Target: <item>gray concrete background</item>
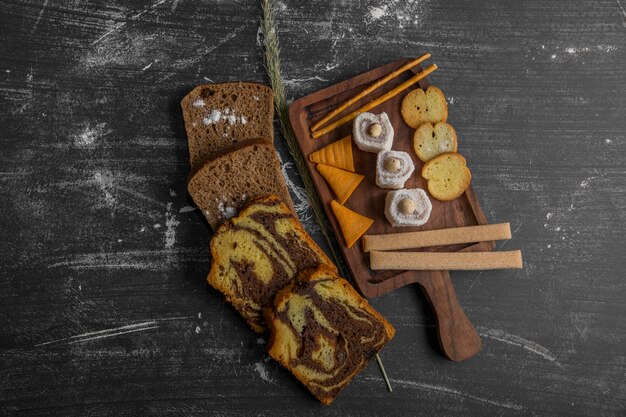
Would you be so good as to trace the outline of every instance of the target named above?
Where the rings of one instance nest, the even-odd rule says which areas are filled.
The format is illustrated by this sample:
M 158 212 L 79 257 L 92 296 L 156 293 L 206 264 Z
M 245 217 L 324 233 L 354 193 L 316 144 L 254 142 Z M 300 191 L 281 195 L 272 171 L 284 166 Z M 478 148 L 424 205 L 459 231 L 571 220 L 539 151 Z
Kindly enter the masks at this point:
M 464 363 L 452 363 L 440 355 L 430 311 L 418 288 L 406 287 L 371 302 L 397 329 L 397 336 L 381 354 L 396 390 L 387 393 L 375 363 L 358 376 L 331 407 L 320 406 L 292 377 L 264 354 L 265 338 L 254 335 L 218 293 L 207 287 L 209 229 L 185 192 L 189 158 L 178 101 L 197 83 L 244 80 L 266 82 L 259 40 L 260 3 L 256 1 L 172 1 L 91 3 L 6 1 L 0 9 L 0 262 L 0 415 L 335 415 L 348 416 L 397 415 L 555 415 L 618 416 L 626 412 L 626 286 L 624 277 L 626 189 L 626 14 L 622 1 L 362 1 L 278 1 L 277 16 L 288 95 L 292 100 L 396 59 L 431 52 L 440 69 L 428 79 L 447 93 L 451 122 L 460 136 L 460 149 L 473 172 L 473 186 L 490 222 L 511 221 L 514 237 L 498 248 L 524 250 L 524 270 L 451 273 L 461 305 L 482 336 L 484 351 Z M 278 135 L 276 141 L 295 201 L 308 229 L 319 239 L 292 163 Z

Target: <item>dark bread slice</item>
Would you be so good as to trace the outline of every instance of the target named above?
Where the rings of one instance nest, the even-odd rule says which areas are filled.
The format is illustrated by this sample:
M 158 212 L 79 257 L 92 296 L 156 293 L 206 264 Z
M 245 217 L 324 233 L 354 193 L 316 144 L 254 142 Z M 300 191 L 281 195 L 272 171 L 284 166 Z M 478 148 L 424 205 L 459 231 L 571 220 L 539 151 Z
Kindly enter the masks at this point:
M 211 226 L 215 230 L 227 219 L 236 215 L 243 206 L 252 198 L 272 194 L 278 195 L 283 202 L 295 213 L 294 207 L 288 189 L 281 171 L 279 161 L 273 146 L 262 139 L 253 139 L 237 143 L 226 150 L 212 154 L 211 158 L 192 175 L 188 183 L 188 192 Z
M 395 330 L 391 324 L 368 304 L 352 287 L 347 281 L 337 276 L 336 271 L 328 268 L 324 264 L 301 271 L 294 282 L 277 293 L 271 306 L 264 310 L 265 321 L 270 332 L 268 347 L 269 355 L 290 371 L 324 404 L 329 405 L 355 375 L 365 368 L 371 359 L 393 338 Z
M 207 279 L 210 285 L 225 295 L 226 300 L 236 308 L 255 332 L 261 333 L 266 329 L 263 317 L 263 308 L 270 305 L 277 291 L 291 283 L 298 271 L 323 263 L 335 271 L 335 266 L 307 233 L 288 207 L 277 196 L 269 195 L 252 200 L 237 216 L 230 219 L 220 226 L 211 240 L 210 246 L 212 258 L 211 269 Z
M 263 139 L 269 143 L 273 143 L 273 93 L 271 88 L 257 83 L 236 82 L 232 83 L 205 84 L 196 87 L 184 97 L 181 103 L 188 141 L 191 168 L 192 172 L 198 169 L 209 157 L 211 153 L 223 150 L 238 142 L 255 138 Z

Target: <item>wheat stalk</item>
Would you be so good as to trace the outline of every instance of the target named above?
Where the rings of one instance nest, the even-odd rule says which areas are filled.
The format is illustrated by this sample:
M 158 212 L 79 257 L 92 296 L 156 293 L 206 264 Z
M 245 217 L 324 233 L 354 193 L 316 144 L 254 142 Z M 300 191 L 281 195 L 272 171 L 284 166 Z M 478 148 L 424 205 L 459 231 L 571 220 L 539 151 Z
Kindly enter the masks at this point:
M 334 261 L 344 278 L 351 279 L 335 247 L 335 243 L 330 232 L 328 223 L 324 213 L 323 207 L 314 187 L 311 176 L 307 169 L 305 161 L 298 147 L 295 136 L 288 118 L 288 110 L 284 82 L 281 74 L 280 49 L 277 33 L 273 18 L 272 4 L 271 0 L 262 0 L 263 16 L 261 23 L 263 37 L 265 68 L 274 93 L 274 103 L 275 111 L 278 117 L 280 131 L 305 187 L 310 205 L 322 233 L 329 247 Z
M 273 18 L 272 0 L 262 0 L 263 16 L 261 23 L 263 37 L 265 68 L 274 93 L 274 106 L 279 122 L 280 131 L 305 187 L 312 210 L 322 233 L 331 251 L 332 256 L 343 278 L 349 279 L 347 269 L 343 267 L 343 263 L 335 248 L 335 243 L 331 236 L 328 223 L 324 213 L 322 203 L 317 194 L 303 157 L 298 148 L 295 135 L 289 122 L 284 82 L 281 74 L 280 49 L 277 33 Z M 379 355 L 376 353 L 376 360 L 389 391 L 393 390 Z

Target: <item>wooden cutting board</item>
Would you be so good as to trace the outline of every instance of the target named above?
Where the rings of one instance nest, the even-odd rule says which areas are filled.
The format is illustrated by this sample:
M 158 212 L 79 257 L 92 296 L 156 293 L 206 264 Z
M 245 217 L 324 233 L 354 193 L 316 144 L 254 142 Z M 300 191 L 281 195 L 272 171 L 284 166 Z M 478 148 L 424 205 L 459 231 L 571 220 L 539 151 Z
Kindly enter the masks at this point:
M 363 295 L 368 298 L 376 297 L 408 284 L 419 283 L 435 313 L 440 344 L 445 355 L 455 361 L 467 359 L 480 351 L 481 345 L 479 336 L 459 305 L 447 271 L 370 271 L 368 255 L 363 252 L 360 240 L 351 248 L 347 248 L 340 229 L 330 206 L 334 196 L 324 179 L 317 171 L 314 164 L 309 162 L 308 168 L 356 285 Z M 393 228 L 384 215 L 385 194 L 390 190 L 378 188 L 375 183 L 375 168 L 376 154 L 361 151 L 353 144 L 355 172 L 365 175 L 364 179 L 344 205 L 349 208 L 376 221 L 366 234 L 400 233 L 410 231 L 439 229 L 488 223 L 471 186 L 461 197 L 449 202 L 441 202 L 431 197 L 433 208 L 429 221 L 421 227 Z M 302 98 L 292 103 L 289 109 L 289 117 L 301 151 L 307 161 L 310 153 L 352 133 L 352 123 L 347 124 L 317 139 L 313 139 L 310 133 L 310 126 L 329 112 L 357 94 L 373 82 L 406 63 L 410 59 L 402 59 L 377 68 Z M 413 129 L 406 125 L 400 114 L 400 106 L 403 98 L 412 88 L 371 110 L 375 114 L 386 112 L 395 130 L 393 150 L 401 150 L 410 154 L 415 164 L 415 171 L 404 187 L 427 189 L 425 180 L 420 175 L 423 163 L 417 158 L 413 149 Z M 404 73 L 346 109 L 332 120 L 336 120 L 387 92 L 422 70 L 420 65 Z M 495 246 L 495 242 L 482 242 L 477 244 L 468 244 L 422 249 L 432 251 L 491 251 Z M 457 132 L 459 143 L 458 149 L 461 154 L 466 147 L 462 132 Z M 419 81 L 419 87 L 426 89 L 429 85 L 427 79 Z M 451 114 L 452 124 L 455 117 Z

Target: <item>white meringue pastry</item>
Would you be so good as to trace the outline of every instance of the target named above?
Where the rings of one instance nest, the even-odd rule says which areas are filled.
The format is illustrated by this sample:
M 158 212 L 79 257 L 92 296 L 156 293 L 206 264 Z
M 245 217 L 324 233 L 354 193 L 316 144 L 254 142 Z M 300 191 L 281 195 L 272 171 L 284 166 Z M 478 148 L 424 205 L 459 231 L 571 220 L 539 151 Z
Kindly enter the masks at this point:
M 405 189 L 390 191 L 386 194 L 385 215 L 389 222 L 395 227 L 400 227 L 421 226 L 427 222 L 432 210 L 432 204 L 426 193 L 423 189 L 418 188 L 414 189 Z
M 376 169 L 376 184 L 382 188 L 399 189 L 403 187 L 405 183 L 412 174 L 414 170 L 414 164 L 410 156 L 407 152 L 399 151 L 382 151 L 377 154 Z
M 366 112 L 360 114 L 355 118 L 353 126 L 353 139 L 358 148 L 363 151 L 376 153 L 382 150 L 390 150 L 393 144 L 394 132 L 393 128 L 386 113 L 384 112 L 378 115 Z

